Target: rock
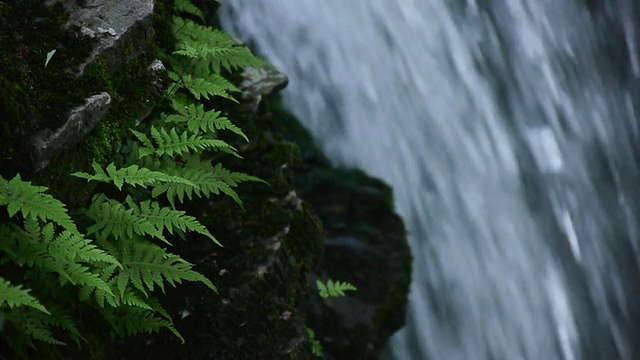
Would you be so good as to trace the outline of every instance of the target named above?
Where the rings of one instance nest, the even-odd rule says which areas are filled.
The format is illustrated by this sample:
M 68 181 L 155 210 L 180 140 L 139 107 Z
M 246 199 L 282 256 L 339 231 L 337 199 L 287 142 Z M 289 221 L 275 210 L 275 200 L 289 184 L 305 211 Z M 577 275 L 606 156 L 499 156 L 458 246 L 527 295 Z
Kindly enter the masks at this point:
M 118 68 L 132 59 L 138 57 L 145 47 L 140 45 L 141 41 L 150 43 L 153 33 L 151 22 L 153 16 L 154 0 L 84 0 L 80 6 L 76 0 L 61 0 L 63 4 L 71 15 L 66 27 L 78 27 L 83 35 L 88 36 L 95 39 L 93 50 L 84 63 L 80 64 L 77 70 L 79 75 L 83 74 L 85 68 L 99 55 L 105 55 L 112 70 Z M 49 0 L 48 3 L 57 2 Z
M 104 117 L 107 124 L 100 127 L 102 141 L 91 140 L 92 145 L 83 145 L 82 155 L 103 157 L 115 151 L 122 134 L 129 134 L 126 129 L 149 114 L 166 88 L 166 69 L 158 60 L 154 61 L 155 47 L 153 23 L 154 0 L 77 1 L 73 0 L 46 1 L 24 0 L 0 8 L 0 14 L 4 19 L 2 31 L 9 33 L 2 41 L 3 54 L 0 58 L 0 65 L 7 70 L 0 78 L 0 171 L 3 176 L 11 177 L 17 172 L 40 172 L 58 155 L 84 139 Z M 81 170 L 86 166 L 80 157 L 75 157 L 71 172 Z M 56 51 L 48 66 L 44 67 L 44 54 Z M 17 162 L 12 160 L 25 157 L 34 160 Z M 27 20 L 15 22 L 14 17 Z
M 391 335 L 402 327 L 405 319 L 407 296 L 409 290 L 412 259 L 403 222 L 393 209 L 390 188 L 382 182 L 372 178 L 357 170 L 336 169 L 329 167 L 316 167 L 309 170 L 304 178 L 298 181 L 301 196 L 311 204 L 323 222 L 327 237 L 325 241 L 325 256 L 319 269 L 310 275 L 310 285 L 315 286 L 315 279 L 341 281 L 349 281 L 359 289 L 342 298 L 330 298 L 323 301 L 318 297 L 312 298 L 309 304 L 309 325 L 315 332 L 330 358 L 369 359 L 377 358 Z
M 102 118 L 108 109 L 111 102 L 111 97 L 107 92 L 102 92 L 86 99 L 84 104 L 71 110 L 70 114 L 66 123 L 62 126 L 54 131 L 47 129 L 42 130 L 31 137 L 33 166 L 35 171 L 40 171 L 46 166 L 54 155 L 69 148 L 77 143 L 89 133 Z
M 249 108 L 254 112 L 256 111 L 263 97 L 274 93 L 286 87 L 288 83 L 288 78 L 274 68 L 265 66 L 258 69 L 251 67 L 245 68 L 241 75 L 242 77 L 240 88 L 243 92 L 243 97 L 248 100 Z

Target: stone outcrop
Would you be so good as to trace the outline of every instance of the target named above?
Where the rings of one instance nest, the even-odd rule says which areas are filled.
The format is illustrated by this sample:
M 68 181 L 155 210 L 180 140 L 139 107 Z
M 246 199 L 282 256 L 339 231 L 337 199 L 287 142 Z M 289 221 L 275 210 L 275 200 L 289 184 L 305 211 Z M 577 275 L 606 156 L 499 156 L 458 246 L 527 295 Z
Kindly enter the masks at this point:
M 6 73 L 0 77 L 0 125 L 3 131 L 0 137 L 0 160 L 3 175 L 10 176 L 18 171 L 38 172 L 45 168 L 51 160 L 80 142 L 108 115 L 121 117 L 121 126 L 133 115 L 139 120 L 148 114 L 155 104 L 155 100 L 164 90 L 164 72 L 149 66 L 154 61 L 155 43 L 153 23 L 154 0 L 77 1 L 71 0 L 42 2 L 31 0 L 0 6 L 1 31 L 9 35 L 1 39 L 2 53 L 0 64 Z M 45 55 L 52 50 L 57 50 L 45 68 L 44 63 Z M 22 13 L 25 21 L 12 21 L 14 13 Z M 109 127 L 114 131 L 123 130 L 114 122 L 110 121 Z M 30 162 L 23 161 L 16 165 L 12 158 L 30 158 Z M 134 91 L 138 92 L 137 96 L 127 96 Z M 15 118 L 20 119 L 17 123 L 8 121 Z
M 47 129 L 41 130 L 31 138 L 33 162 L 35 171 L 39 171 L 48 165 L 51 158 L 62 151 L 66 150 L 80 141 L 93 130 L 98 121 L 102 119 L 108 109 L 111 102 L 111 96 L 106 92 L 102 92 L 86 99 L 84 104 L 76 108 L 71 110 L 67 122 L 59 128 L 54 131 Z
M 285 88 L 288 83 L 288 79 L 285 75 L 273 68 L 265 66 L 259 69 L 251 67 L 245 68 L 242 73 L 242 81 L 240 84 L 240 89 L 243 90 L 243 98 L 248 100 L 249 109 L 254 112 L 257 110 L 262 98 Z
M 67 28 L 79 29 L 79 35 L 85 36 L 92 39 L 92 50 L 88 57 L 77 67 L 77 71 L 81 76 L 87 65 L 94 61 L 99 55 L 104 55 L 112 68 L 117 68 L 125 64 L 132 59 L 139 56 L 149 42 L 153 42 L 152 18 L 154 10 L 154 0 L 89 0 L 81 2 L 81 6 L 77 0 L 46 0 L 49 5 L 60 1 L 71 15 L 66 25 Z

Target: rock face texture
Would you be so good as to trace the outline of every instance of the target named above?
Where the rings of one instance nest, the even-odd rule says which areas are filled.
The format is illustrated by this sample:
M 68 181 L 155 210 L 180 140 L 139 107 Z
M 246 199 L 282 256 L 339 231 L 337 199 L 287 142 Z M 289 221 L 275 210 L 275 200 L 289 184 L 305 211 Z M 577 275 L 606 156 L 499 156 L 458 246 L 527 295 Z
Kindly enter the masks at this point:
M 122 111 L 138 107 L 138 118 L 149 112 L 161 92 L 163 72 L 149 68 L 155 53 L 155 41 L 153 24 L 154 0 L 131 1 L 125 0 L 101 1 L 46 1 L 26 0 L 19 2 L 3 3 L 0 7 L 0 31 L 5 34 L 0 40 L 0 67 L 5 70 L 0 77 L 0 125 L 3 131 L 0 135 L 0 161 L 5 175 L 26 170 L 37 172 L 45 168 L 53 158 L 80 142 L 106 117 L 117 114 L 122 120 Z M 25 157 L 33 160 L 16 166 L 12 159 Z M 45 68 L 44 63 L 47 52 L 57 50 Z M 115 121 L 108 125 L 114 132 L 121 129 Z M 134 91 L 139 92 L 134 96 L 125 96 Z M 124 118 L 121 125 L 131 119 Z
M 100 55 L 106 55 L 111 66 L 116 68 L 139 56 L 141 51 L 147 47 L 143 43 L 153 41 L 152 20 L 154 9 L 154 0 L 84 0 L 80 6 L 76 0 L 47 0 L 49 5 L 60 1 L 71 15 L 66 25 L 67 28 L 78 28 L 81 35 L 93 38 L 93 49 L 85 61 L 78 66 L 77 70 L 79 74 L 83 73 L 86 66 L 93 61 Z
M 98 121 L 102 119 L 108 109 L 111 102 L 111 96 L 106 92 L 102 92 L 86 99 L 84 104 L 71 110 L 67 122 L 62 126 L 53 132 L 48 129 L 41 130 L 31 138 L 31 141 L 33 149 L 32 153 L 34 158 L 34 170 L 39 171 L 48 165 L 52 157 L 76 144 L 93 130 Z
M 288 79 L 285 75 L 270 67 L 265 66 L 260 69 L 249 67 L 245 68 L 242 74 L 243 79 L 240 85 L 240 89 L 243 90 L 243 97 L 248 100 L 251 111 L 257 111 L 259 104 L 262 100 L 262 97 L 269 95 L 285 88 L 288 83 Z

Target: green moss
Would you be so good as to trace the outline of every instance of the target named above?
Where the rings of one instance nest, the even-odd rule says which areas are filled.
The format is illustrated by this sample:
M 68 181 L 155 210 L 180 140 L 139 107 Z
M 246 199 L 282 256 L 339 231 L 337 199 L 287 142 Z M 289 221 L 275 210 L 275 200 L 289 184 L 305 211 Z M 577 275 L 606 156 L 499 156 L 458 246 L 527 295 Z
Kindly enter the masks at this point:
M 23 168 L 24 160 L 16 158 L 25 155 L 25 138 L 35 130 L 43 127 L 56 128 L 64 122 L 68 110 L 82 103 L 87 94 L 94 94 L 107 89 L 107 82 L 102 73 L 89 72 L 82 77 L 76 77 L 73 72 L 86 58 L 91 50 L 91 42 L 88 38 L 80 37 L 75 29 L 65 29 L 63 25 L 67 22 L 68 16 L 60 2 L 46 8 L 40 0 L 0 2 L 0 68 L 4 69 L 0 75 L 0 166 L 0 174 L 8 178 Z M 44 65 L 47 53 L 53 49 L 57 51 L 47 66 Z
M 53 159 L 50 165 L 38 174 L 34 180 L 38 183 L 49 186 L 53 195 L 68 202 L 72 206 L 82 206 L 90 197 L 96 185 L 70 176 L 74 171 L 88 171 L 93 162 L 105 165 L 113 161 L 123 140 L 131 136 L 130 129 L 135 127 L 137 121 L 156 103 L 159 96 L 151 84 L 152 80 L 147 67 L 152 59 L 144 57 L 132 60 L 113 76 L 109 76 L 105 59 L 99 58 L 87 68 L 87 73 L 103 74 L 107 80 L 107 91 L 111 94 L 112 100 L 110 107 L 105 116 L 96 126 L 91 133 L 78 144 L 60 156 Z

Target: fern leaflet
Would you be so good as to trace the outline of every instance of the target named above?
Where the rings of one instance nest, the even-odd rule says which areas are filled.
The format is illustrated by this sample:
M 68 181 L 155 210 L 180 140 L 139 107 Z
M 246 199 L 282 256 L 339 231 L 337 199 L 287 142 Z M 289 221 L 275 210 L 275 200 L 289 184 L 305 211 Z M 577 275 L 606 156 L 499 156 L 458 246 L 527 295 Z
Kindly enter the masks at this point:
M 140 159 L 153 154 L 158 156 L 167 155 L 171 157 L 179 155 L 187 154 L 191 152 L 199 152 L 205 149 L 230 149 L 234 152 L 237 150 L 222 140 L 207 138 L 196 133 L 189 135 L 187 131 L 178 134 L 174 127 L 169 132 L 163 128 L 158 128 L 151 126 L 151 134 L 157 146 L 153 146 L 151 140 L 144 134 L 138 132 L 134 132 L 137 138 L 142 142 L 143 146 L 138 150 Z
M 173 72 L 169 72 L 167 76 L 175 82 L 183 86 L 198 100 L 204 98 L 210 101 L 210 96 L 219 96 L 237 103 L 237 101 L 227 92 L 229 90 L 240 91 L 234 85 L 219 75 L 215 74 L 211 74 L 205 78 L 206 77 L 192 77 L 192 75 L 188 74 L 180 76 Z M 175 89 L 177 87 L 171 87 Z
M 18 173 L 12 180 L 8 181 L 0 176 L 0 206 L 6 206 L 10 217 L 13 217 L 16 213 L 21 212 L 22 216 L 26 218 L 32 215 L 45 221 L 50 220 L 60 225 L 66 229 L 74 232 L 78 231 L 75 225 L 68 214 L 64 204 L 50 195 L 44 193 L 48 188 L 34 185 L 29 182 L 22 181 Z
M 28 289 L 22 289 L 21 285 L 14 286 L 8 281 L 0 277 L 0 307 L 6 303 L 11 308 L 22 306 L 28 306 L 47 314 L 51 314 L 37 299 L 30 295 Z
M 150 170 L 146 168 L 142 168 L 137 165 L 132 165 L 123 168 L 117 169 L 113 163 L 108 165 L 105 172 L 100 165 L 94 163 L 92 166 L 95 173 L 94 175 L 82 172 L 76 172 L 71 175 L 91 181 L 112 182 L 120 191 L 125 183 L 135 186 L 140 186 L 153 185 L 159 183 L 181 183 L 192 186 L 196 186 L 180 176 L 173 176 L 160 172 Z
M 236 126 L 226 117 L 220 117 L 220 111 L 205 111 L 203 104 L 198 105 L 192 104 L 182 108 L 179 103 L 174 102 L 174 109 L 179 112 L 179 114 L 169 115 L 166 119 L 166 123 L 186 123 L 188 130 L 194 133 L 200 132 L 205 133 L 209 132 L 214 133 L 219 130 L 228 130 L 243 137 L 248 142 L 247 136 L 243 133 L 241 129 Z
M 320 296 L 325 299 L 329 297 L 336 297 L 345 296 L 344 291 L 354 291 L 358 289 L 355 286 L 348 282 L 342 282 L 342 283 L 338 281 L 334 282 L 330 280 L 325 284 L 318 279 L 316 283 L 318 288 Z
M 188 14 L 193 15 L 197 17 L 204 22 L 205 21 L 204 14 L 201 10 L 189 1 L 187 0 L 175 0 L 175 10 Z

